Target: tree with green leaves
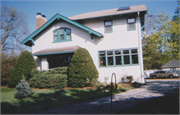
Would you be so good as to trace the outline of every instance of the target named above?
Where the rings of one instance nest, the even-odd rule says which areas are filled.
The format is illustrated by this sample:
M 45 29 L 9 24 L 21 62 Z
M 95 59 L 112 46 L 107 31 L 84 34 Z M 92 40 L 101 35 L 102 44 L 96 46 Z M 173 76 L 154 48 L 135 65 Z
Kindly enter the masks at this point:
M 163 12 L 161 12 L 156 18 L 155 23 L 153 27 L 153 31 L 151 33 L 148 37 L 144 37 L 143 42 L 143 54 L 144 68 L 147 69 L 158 69 L 164 64 L 171 60 L 178 60 L 179 58 L 179 20 L 178 18 L 174 18 L 171 22 L 169 19 L 169 15 L 165 16 Z
M 24 76 L 28 81 L 31 77 L 31 74 L 30 74 L 32 70 L 33 69 L 37 68 L 36 63 L 31 53 L 27 51 L 23 51 L 20 55 L 15 65 L 15 66 L 12 71 L 10 77 L 8 84 L 9 87 L 15 87 L 15 86 L 21 79 L 23 75 L 24 75 Z
M 69 86 L 74 87 L 82 87 L 86 86 L 92 82 L 92 81 L 97 80 L 98 76 L 98 72 L 91 57 L 91 56 L 87 50 L 83 48 L 79 48 L 74 54 L 68 67 L 67 73 L 68 75 L 68 82 Z

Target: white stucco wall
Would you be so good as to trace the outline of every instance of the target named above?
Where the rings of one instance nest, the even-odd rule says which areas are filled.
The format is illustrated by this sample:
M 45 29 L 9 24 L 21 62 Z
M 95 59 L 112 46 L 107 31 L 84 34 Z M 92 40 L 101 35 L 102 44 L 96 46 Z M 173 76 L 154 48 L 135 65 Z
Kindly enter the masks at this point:
M 63 21 L 63 22 L 56 23 L 52 25 L 47 29 L 36 37 L 35 44 L 36 45 L 32 47 L 32 51 L 33 53 L 47 48 L 55 48 L 67 46 L 77 45 L 81 47 L 86 48 L 89 52 L 90 53 L 96 67 L 99 72 L 99 81 L 104 82 L 104 77 L 109 77 L 108 82 L 110 82 L 110 78 L 113 72 L 116 73 L 117 81 L 117 82 L 121 82 L 121 78 L 125 78 L 127 76 L 133 76 L 134 80 L 138 82 L 142 82 L 141 75 L 141 71 L 140 64 L 138 65 L 131 66 L 111 67 L 102 67 L 104 68 L 99 67 L 98 51 L 103 50 L 119 49 L 134 48 L 138 48 L 138 30 L 137 28 L 138 26 L 136 22 L 136 30 L 131 31 L 127 31 L 127 26 L 126 19 L 125 17 L 117 16 L 118 17 L 113 17 L 96 19 L 91 19 L 83 21 L 82 24 L 94 30 L 103 34 L 104 38 L 98 39 L 100 38 L 96 38 L 92 40 L 91 39 L 89 33 L 68 23 Z M 66 27 L 71 29 L 71 35 L 72 41 L 64 42 L 53 43 L 53 31 L 58 28 L 60 28 L 61 27 Z M 105 33 L 104 30 L 104 20 L 109 19 L 113 18 L 113 32 L 111 33 Z M 44 58 L 36 59 L 39 66 L 37 67 L 43 67 L 40 69 L 44 69 L 48 68 L 47 60 Z M 137 18 L 136 21 L 137 23 Z M 140 53 L 139 56 L 141 55 Z

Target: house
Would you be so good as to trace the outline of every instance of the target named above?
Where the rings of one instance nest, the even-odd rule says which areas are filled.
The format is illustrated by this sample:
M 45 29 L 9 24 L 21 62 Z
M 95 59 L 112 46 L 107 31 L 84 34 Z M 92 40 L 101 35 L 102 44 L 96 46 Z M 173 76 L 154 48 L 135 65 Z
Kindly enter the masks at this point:
M 74 16 L 68 18 L 59 14 L 55 14 L 52 18 L 47 21 L 44 15 L 40 15 L 42 14 L 37 12 L 36 21 L 37 30 L 35 31 L 20 43 L 32 47 L 32 53 L 37 64 L 37 68 L 40 70 L 47 70 L 55 67 L 62 66 L 68 66 L 71 58 L 76 50 L 80 47 L 84 48 L 88 50 L 99 73 L 99 81 L 104 82 L 105 78 L 109 77 L 108 82 L 111 80 L 112 73 L 115 73 L 117 82 L 121 82 L 122 78 L 126 78 L 126 76 L 133 76 L 134 81 L 137 82 L 144 83 L 144 75 L 143 62 L 141 42 L 141 29 L 143 32 L 145 19 L 144 16 L 147 12 L 147 9 L 145 5 L 139 5 L 135 6 L 130 6 L 100 11 L 81 14 Z
M 162 66 L 160 67 L 163 69 L 171 68 L 169 69 L 171 70 L 175 70 L 177 67 L 179 70 L 180 66 L 180 60 L 178 61 L 171 60 Z

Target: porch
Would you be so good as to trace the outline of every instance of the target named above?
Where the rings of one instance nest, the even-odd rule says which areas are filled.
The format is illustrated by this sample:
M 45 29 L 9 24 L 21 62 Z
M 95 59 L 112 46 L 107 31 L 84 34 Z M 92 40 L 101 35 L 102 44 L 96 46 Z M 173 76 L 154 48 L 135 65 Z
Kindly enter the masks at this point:
M 59 67 L 68 66 L 72 57 L 74 53 L 79 47 L 80 46 L 67 46 L 65 47 L 53 48 L 49 48 L 41 50 L 37 52 L 33 53 L 33 55 L 37 65 L 37 69 L 40 70 L 47 70 L 52 69 L 56 67 Z

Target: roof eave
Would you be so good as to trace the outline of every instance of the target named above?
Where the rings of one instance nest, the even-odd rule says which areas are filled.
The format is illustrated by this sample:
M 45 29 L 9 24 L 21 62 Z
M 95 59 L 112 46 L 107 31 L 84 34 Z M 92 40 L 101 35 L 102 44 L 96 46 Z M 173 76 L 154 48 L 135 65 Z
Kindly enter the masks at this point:
M 141 10 L 143 11 L 139 11 L 133 12 L 123 13 L 111 15 L 107 15 L 95 17 L 85 18 L 73 19 L 69 18 L 72 20 L 77 21 L 91 19 L 100 18 L 107 17 L 111 16 L 109 17 L 114 16 L 122 15 L 135 13 L 139 12 L 143 12 L 147 13 L 148 10 Z
M 55 16 L 54 16 L 43 25 L 38 29 L 34 31 L 34 32 L 21 42 L 22 45 L 26 45 L 24 44 L 30 40 L 33 40 L 34 37 L 49 25 L 54 21 L 57 19 L 61 19 L 59 18 L 63 19 L 63 20 L 68 22 L 76 26 L 89 32 L 90 33 L 91 33 L 101 38 L 104 36 L 102 34 L 91 29 L 83 25 L 79 24 L 79 23 L 72 20 L 57 13 Z

